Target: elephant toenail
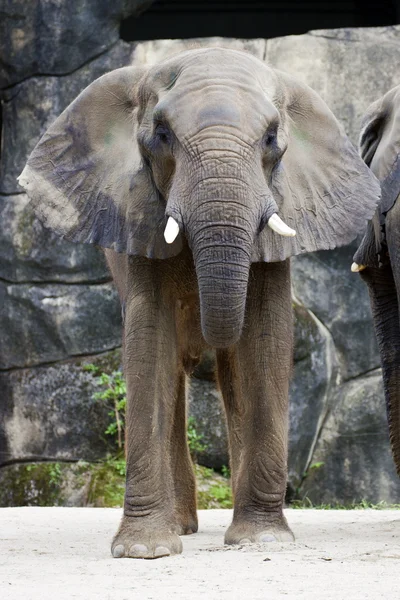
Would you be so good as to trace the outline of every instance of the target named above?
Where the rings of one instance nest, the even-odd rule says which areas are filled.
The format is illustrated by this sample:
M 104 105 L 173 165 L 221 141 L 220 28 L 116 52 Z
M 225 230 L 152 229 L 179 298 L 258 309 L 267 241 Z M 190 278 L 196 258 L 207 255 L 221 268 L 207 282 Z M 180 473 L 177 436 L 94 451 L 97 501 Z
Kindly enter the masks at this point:
M 275 536 L 271 534 L 268 534 L 261 536 L 260 539 L 261 542 L 275 542 L 276 540 Z
M 167 547 L 161 546 L 157 546 L 154 553 L 154 557 L 157 558 L 165 556 L 168 556 L 172 553 L 171 552 Z
M 120 558 L 124 556 L 124 546 L 120 544 L 116 546 L 115 546 L 112 551 L 112 554 L 114 558 Z
M 135 544 L 130 548 L 129 552 L 129 556 L 132 557 L 145 557 L 146 554 L 148 554 L 148 547 L 142 544 Z
M 251 542 L 252 541 L 248 538 L 244 538 L 240 540 L 239 544 L 250 544 Z

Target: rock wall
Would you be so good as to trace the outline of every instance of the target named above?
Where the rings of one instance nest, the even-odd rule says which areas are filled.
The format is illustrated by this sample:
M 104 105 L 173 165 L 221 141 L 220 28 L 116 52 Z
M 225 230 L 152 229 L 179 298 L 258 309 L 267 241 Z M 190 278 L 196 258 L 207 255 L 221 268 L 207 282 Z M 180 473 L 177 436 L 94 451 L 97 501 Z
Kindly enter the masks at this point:
M 0 343 L 0 481 L 3 466 L 35 460 L 95 460 L 104 456 L 109 448 L 103 434 L 107 417 L 105 409 L 91 398 L 97 387 L 92 376 L 81 368 L 85 362 L 94 362 L 106 370 L 118 366 L 121 324 L 119 303 L 99 249 L 63 242 L 39 225 L 16 181 L 30 151 L 50 123 L 88 83 L 105 72 L 132 62 L 149 64 L 189 46 L 209 44 L 242 47 L 278 68 L 292 73 L 318 91 L 344 125 L 353 142 L 357 140 L 360 118 L 368 105 L 395 84 L 400 52 L 400 27 L 352 30 L 318 31 L 306 35 L 264 40 L 160 41 L 128 44 L 117 40 L 119 18 L 142 8 L 147 2 L 76 0 L 59 4 L 58 16 L 38 12 L 51 10 L 50 3 L 33 1 L 27 6 L 22 0 L 9 3 L 9 14 L 2 20 L 8 34 L 0 35 L 3 69 L 1 98 L 3 111 L 2 158 L 0 169 L 0 294 L 1 318 Z M 359 277 L 349 272 L 355 242 L 351 247 L 293 258 L 293 299 L 296 343 L 291 391 L 289 485 L 290 496 L 309 497 L 312 502 L 399 501 L 400 487 L 390 455 L 378 354 L 372 326 L 367 292 Z M 207 357 L 193 380 L 189 406 L 207 449 L 199 456 L 202 463 L 219 468 L 228 462 L 221 404 L 213 382 L 212 355 Z

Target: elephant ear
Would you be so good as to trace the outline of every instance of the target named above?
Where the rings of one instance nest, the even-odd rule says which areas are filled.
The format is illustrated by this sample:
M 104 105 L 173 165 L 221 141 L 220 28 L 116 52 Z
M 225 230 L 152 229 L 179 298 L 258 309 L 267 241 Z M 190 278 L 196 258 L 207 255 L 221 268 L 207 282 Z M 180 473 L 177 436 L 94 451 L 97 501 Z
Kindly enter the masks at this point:
M 400 193 L 400 85 L 391 90 L 379 100 L 370 106 L 363 120 L 362 128 L 359 145 L 362 158 L 380 181 L 382 190 L 382 199 L 379 212 L 386 214 L 392 207 Z
M 20 184 L 25 188 L 36 212 L 45 225 L 70 241 L 96 244 L 119 252 L 156 258 L 166 258 L 178 254 L 181 248 L 179 237 L 174 243 L 169 245 L 164 241 L 163 232 L 166 224 L 165 207 L 154 184 L 149 170 L 142 160 L 137 141 L 137 112 L 136 89 L 145 71 L 132 67 L 125 67 L 104 75 L 89 85 L 57 119 L 43 136 L 31 154 L 19 179 Z
M 385 237 L 385 221 L 388 211 L 392 208 L 400 193 L 400 86 L 397 86 L 377 101 L 370 105 L 363 119 L 359 143 L 361 157 L 371 169 L 381 183 L 382 198 L 379 206 L 354 257 L 354 262 L 360 265 L 375 267 L 384 264 L 388 261 Z
M 310 88 L 284 73 L 276 71 L 278 83 L 277 104 L 288 141 L 287 149 L 280 162 L 272 172 L 270 187 L 278 208 L 280 217 L 298 233 L 295 237 L 281 237 L 266 227 L 260 236 L 256 260 L 273 261 L 283 260 L 292 255 L 326 249 L 330 249 L 350 243 L 359 233 L 365 230 L 367 220 L 371 219 L 380 198 L 379 183 L 360 157 L 346 136 L 342 128 L 323 100 Z

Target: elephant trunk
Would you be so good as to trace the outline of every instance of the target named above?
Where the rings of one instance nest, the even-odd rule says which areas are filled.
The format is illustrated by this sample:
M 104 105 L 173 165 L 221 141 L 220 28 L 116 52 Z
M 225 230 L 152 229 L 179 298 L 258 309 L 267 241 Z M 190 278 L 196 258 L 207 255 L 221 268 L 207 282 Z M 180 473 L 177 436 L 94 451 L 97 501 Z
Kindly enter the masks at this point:
M 216 348 L 227 347 L 236 343 L 241 334 L 244 320 L 248 281 L 253 243 L 260 220 L 245 210 L 240 211 L 235 204 L 235 217 L 226 215 L 230 200 L 218 200 L 205 205 L 188 229 L 189 241 L 193 254 L 199 289 L 202 333 L 207 343 Z

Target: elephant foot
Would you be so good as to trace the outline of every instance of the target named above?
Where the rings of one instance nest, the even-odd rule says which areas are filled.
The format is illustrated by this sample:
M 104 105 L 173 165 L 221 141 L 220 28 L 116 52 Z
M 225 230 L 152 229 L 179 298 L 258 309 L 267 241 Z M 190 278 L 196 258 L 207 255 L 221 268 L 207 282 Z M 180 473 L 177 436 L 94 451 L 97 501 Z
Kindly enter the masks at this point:
M 266 516 L 254 518 L 254 520 L 248 518 L 244 519 L 235 518 L 226 532 L 225 537 L 225 544 L 232 545 L 238 544 L 243 545 L 243 544 L 279 542 L 290 542 L 295 540 L 294 536 L 286 521 L 285 516 L 278 517 L 273 518 Z
M 111 550 L 114 558 L 123 558 L 154 559 L 181 553 L 182 551 L 182 543 L 178 535 L 166 526 L 157 528 L 152 524 L 151 526 L 141 525 L 142 518 L 131 518 L 124 516 L 118 531 L 113 540 Z
M 187 515 L 183 516 L 179 515 L 177 519 L 178 525 L 177 523 L 176 533 L 179 535 L 188 535 L 196 533 L 198 530 L 198 521 L 196 511 L 195 511 L 194 515 Z

